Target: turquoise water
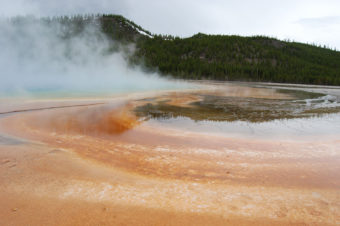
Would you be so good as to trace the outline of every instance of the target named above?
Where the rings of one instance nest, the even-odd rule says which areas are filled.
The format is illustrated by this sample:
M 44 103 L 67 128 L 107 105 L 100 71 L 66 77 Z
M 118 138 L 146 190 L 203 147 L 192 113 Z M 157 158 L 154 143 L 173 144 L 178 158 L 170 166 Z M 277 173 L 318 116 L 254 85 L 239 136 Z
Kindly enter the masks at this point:
M 95 84 L 91 86 L 86 85 L 86 86 L 79 85 L 78 87 L 52 86 L 36 87 L 26 87 L 25 89 L 8 87 L 8 88 L 0 90 L 0 98 L 38 98 L 36 99 L 45 98 L 68 98 L 66 97 L 75 98 L 100 97 L 105 97 L 120 94 L 126 94 L 138 92 L 154 91 L 171 90 L 176 90 L 189 89 L 194 87 L 195 85 L 182 81 L 162 79 L 157 78 L 156 80 L 151 79 L 148 81 L 142 83 L 136 82 L 123 82 L 119 85 L 103 84 Z M 118 84 L 122 81 L 117 81 Z

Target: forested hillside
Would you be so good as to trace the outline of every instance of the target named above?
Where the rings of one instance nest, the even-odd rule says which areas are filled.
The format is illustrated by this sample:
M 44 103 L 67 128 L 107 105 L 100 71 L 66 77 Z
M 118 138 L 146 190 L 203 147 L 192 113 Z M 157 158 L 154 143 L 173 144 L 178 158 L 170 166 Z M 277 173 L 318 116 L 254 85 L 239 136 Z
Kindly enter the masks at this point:
M 260 36 L 249 37 L 218 35 L 208 35 L 200 33 L 188 38 L 180 38 L 167 35 L 155 35 L 123 17 L 118 15 L 89 15 L 83 16 L 44 18 L 39 20 L 51 24 L 55 21 L 65 25 L 65 37 L 69 37 L 81 30 L 89 23 L 99 27 L 108 38 L 122 44 L 136 44 L 136 50 L 129 60 L 134 64 L 142 64 L 149 70 L 158 70 L 161 74 L 170 75 L 177 78 L 252 81 L 316 84 L 340 85 L 340 52 L 317 46 L 299 43 L 282 41 L 272 38 Z M 26 18 L 15 18 L 11 21 L 22 22 Z
M 305 44 L 280 41 L 272 38 L 263 37 L 259 36 L 255 37 L 249 37 L 214 35 L 197 34 L 192 37 L 183 39 L 177 38 L 171 39 L 167 39 L 157 36 L 152 39 L 147 39 L 139 43 L 137 55 L 145 59 L 145 62 L 148 67 L 158 67 L 162 73 L 169 74 L 179 78 L 198 79 L 233 80 L 252 81 L 263 81 L 293 83 L 340 85 L 340 52 Z

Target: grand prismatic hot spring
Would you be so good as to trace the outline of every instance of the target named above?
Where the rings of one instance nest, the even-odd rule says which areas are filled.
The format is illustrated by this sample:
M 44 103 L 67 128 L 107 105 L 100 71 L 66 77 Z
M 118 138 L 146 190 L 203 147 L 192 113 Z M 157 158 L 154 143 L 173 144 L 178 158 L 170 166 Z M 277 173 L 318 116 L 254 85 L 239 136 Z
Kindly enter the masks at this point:
M 0 225 L 338 225 L 340 221 L 340 87 L 256 83 L 212 82 L 190 82 L 187 88 L 149 92 L 139 92 L 81 98 L 70 96 L 42 98 L 39 94 L 31 98 L 2 98 L 0 104 Z

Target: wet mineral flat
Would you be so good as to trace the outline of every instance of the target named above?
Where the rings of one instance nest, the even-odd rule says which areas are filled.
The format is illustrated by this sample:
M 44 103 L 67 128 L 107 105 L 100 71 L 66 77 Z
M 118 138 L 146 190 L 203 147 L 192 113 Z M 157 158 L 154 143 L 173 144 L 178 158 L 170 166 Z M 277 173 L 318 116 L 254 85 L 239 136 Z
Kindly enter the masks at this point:
M 201 89 L 143 95 L 133 95 L 128 98 L 114 97 L 103 100 L 71 101 L 74 106 L 60 102 L 57 106 L 49 105 L 43 109 L 27 110 L 36 107 L 38 103 L 25 104 L 25 111 L 8 114 L 0 119 L 1 130 L 0 143 L 0 224 L 5 225 L 218 225 L 334 225 L 340 224 L 340 159 L 339 90 L 331 87 L 295 87 L 273 84 L 239 83 L 217 83 L 206 82 L 199 84 Z

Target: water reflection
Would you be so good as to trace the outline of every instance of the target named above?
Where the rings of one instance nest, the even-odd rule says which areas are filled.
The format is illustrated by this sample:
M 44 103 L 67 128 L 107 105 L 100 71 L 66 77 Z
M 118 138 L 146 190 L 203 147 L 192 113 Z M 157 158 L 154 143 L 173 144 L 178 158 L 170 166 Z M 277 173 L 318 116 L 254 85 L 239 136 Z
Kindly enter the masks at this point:
M 340 114 L 329 114 L 325 115 L 307 118 L 283 119 L 279 119 L 263 122 L 231 121 L 232 122 L 222 121 L 208 121 L 210 120 L 195 121 L 187 117 L 182 117 L 163 119 L 158 118 L 149 120 L 148 123 L 156 127 L 161 126 L 169 128 L 174 128 L 205 133 L 220 133 L 227 134 L 228 136 L 256 137 L 266 139 L 264 138 L 274 139 L 272 138 L 283 139 L 285 138 L 290 139 L 298 136 L 299 139 L 303 137 L 307 138 L 312 135 L 312 139 L 319 139 L 324 140 L 326 136 L 332 136 L 333 138 L 339 136 L 340 132 Z

